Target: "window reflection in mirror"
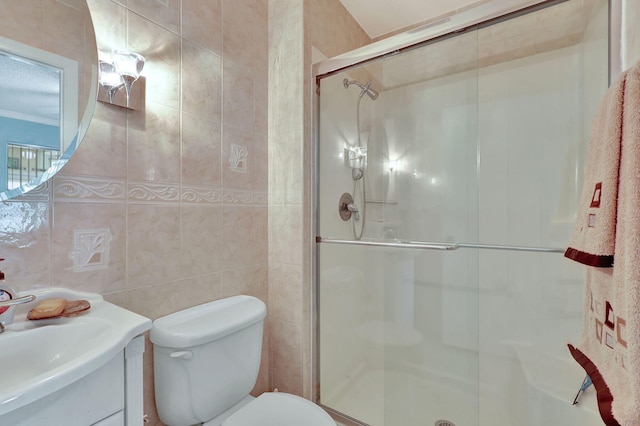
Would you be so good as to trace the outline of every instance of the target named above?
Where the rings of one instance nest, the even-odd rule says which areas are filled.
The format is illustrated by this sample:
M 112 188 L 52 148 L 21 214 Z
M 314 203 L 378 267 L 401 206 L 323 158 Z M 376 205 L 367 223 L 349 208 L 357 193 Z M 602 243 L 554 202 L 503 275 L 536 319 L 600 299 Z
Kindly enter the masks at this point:
M 28 183 L 41 176 L 57 161 L 60 156 L 60 152 L 56 149 L 50 149 L 39 147 L 29 146 L 22 144 L 7 144 L 7 190 L 16 189 L 23 185 Z
M 9 51 L 0 51 L 0 143 L 0 192 L 14 189 L 35 181 L 49 171 L 64 154 L 70 145 L 74 145 L 78 126 L 78 65 L 76 61 L 31 47 L 4 40 L 4 46 L 9 46 Z
M 61 70 L 21 58 L 0 53 L 0 73 L 3 77 L 0 81 L 0 170 L 7 170 L 0 175 L 0 188 L 12 190 L 31 181 L 42 175 L 60 155 L 60 100 Z

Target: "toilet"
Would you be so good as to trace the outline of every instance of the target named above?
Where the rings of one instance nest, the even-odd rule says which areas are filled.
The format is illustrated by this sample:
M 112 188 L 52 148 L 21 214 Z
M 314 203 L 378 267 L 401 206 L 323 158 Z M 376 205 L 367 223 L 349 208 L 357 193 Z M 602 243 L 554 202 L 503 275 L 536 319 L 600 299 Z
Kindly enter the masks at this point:
M 195 306 L 155 320 L 150 333 L 150 339 L 154 346 L 154 372 L 156 404 L 160 420 L 168 426 L 187 426 L 191 425 L 224 426 L 337 426 L 330 416 L 318 406 L 303 398 L 283 392 L 267 392 L 255 398 L 249 394 L 256 382 L 260 364 L 264 319 L 266 315 L 266 305 L 255 297 L 240 295 Z

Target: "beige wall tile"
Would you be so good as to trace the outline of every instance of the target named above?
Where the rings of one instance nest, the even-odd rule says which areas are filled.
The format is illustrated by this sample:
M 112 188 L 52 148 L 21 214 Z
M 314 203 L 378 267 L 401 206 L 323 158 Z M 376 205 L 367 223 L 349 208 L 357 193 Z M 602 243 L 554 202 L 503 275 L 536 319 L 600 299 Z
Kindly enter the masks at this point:
M 225 125 L 232 126 L 241 129 L 246 132 L 253 132 L 254 128 L 254 107 L 255 103 L 254 88 L 254 74 L 252 69 L 244 66 L 238 65 L 230 61 L 225 60 L 223 67 L 223 121 Z
M 270 141 L 268 149 L 269 155 L 269 171 L 270 187 L 279 191 L 295 192 L 301 192 L 303 187 L 303 147 L 300 143 L 300 140 L 303 136 L 302 132 L 290 131 L 285 128 L 280 132 L 270 126 Z
M 302 329 L 300 324 L 296 324 L 283 321 L 270 317 L 269 321 L 270 327 L 270 353 L 271 387 L 280 389 L 279 391 L 287 392 L 302 396 Z
M 304 1 L 304 15 L 306 42 L 305 50 L 310 53 L 312 44 L 328 57 L 332 57 L 341 54 L 370 43 L 371 40 L 345 8 L 339 0 L 324 0 L 322 1 Z
M 244 295 L 255 296 L 254 291 L 255 287 L 254 278 L 254 272 L 251 266 L 244 267 L 222 272 L 222 297 L 225 298 L 240 295 Z
M 251 265 L 253 260 L 253 209 L 248 206 L 223 206 L 222 224 L 223 236 L 222 261 L 222 270 L 227 270 L 244 267 Z
M 181 0 L 166 0 L 162 1 L 152 0 L 127 0 L 127 4 L 128 8 L 143 16 L 145 18 L 156 23 L 169 30 L 176 33 L 180 34 L 180 24 Z
M 147 205 L 129 204 L 127 214 L 127 288 L 133 288 L 168 282 L 180 278 L 180 226 L 179 215 L 180 211 L 179 207 L 160 205 Z
M 178 311 L 183 308 L 180 295 L 182 281 L 174 281 L 168 283 L 160 284 L 133 289 L 127 292 L 127 300 L 128 309 L 153 320 L 170 314 Z
M 302 328 L 310 319 L 309 303 L 311 287 L 310 249 L 303 246 L 312 244 L 309 232 L 310 224 L 301 217 L 311 212 L 311 197 L 307 196 L 312 180 L 310 163 L 313 146 L 311 138 L 311 103 L 306 95 L 311 87 L 310 74 L 299 72 L 311 68 L 311 50 L 314 45 L 330 57 L 371 42 L 367 36 L 337 0 L 329 0 L 318 2 L 302 2 L 304 9 L 300 9 L 300 3 L 278 0 L 269 3 L 269 19 L 272 24 L 269 28 L 269 140 L 268 144 L 270 201 L 269 208 L 269 254 L 270 280 L 269 284 L 271 315 L 285 317 L 290 321 L 273 318 L 270 346 L 272 386 L 301 395 L 312 396 L 310 376 L 303 377 L 303 360 L 302 336 L 310 330 Z M 289 308 L 284 309 L 286 297 L 292 298 Z M 291 341 L 284 341 L 285 328 Z
M 253 270 L 254 296 L 262 300 L 268 307 L 269 303 L 268 304 L 269 297 L 268 293 L 269 283 L 269 267 L 267 263 L 260 264 L 253 265 Z
M 253 136 L 254 148 L 253 175 L 253 189 L 256 191 L 260 191 L 267 192 L 269 187 L 269 160 L 268 137 L 266 132 L 254 132 Z
M 218 54 L 222 54 L 222 0 L 182 0 L 182 34 L 184 38 L 209 50 Z
M 268 131 L 269 108 L 268 79 L 268 72 L 257 69 L 254 74 L 254 90 L 255 102 L 254 109 L 255 113 L 254 126 L 254 131 L 266 136 Z
M 218 121 L 221 121 L 222 62 L 219 56 L 189 42 L 183 42 L 182 63 L 183 76 L 182 83 L 182 110 L 201 117 Z
M 128 309 L 128 291 L 115 291 L 117 292 L 105 293 L 103 295 L 104 300 L 108 302 L 124 308 Z M 145 342 L 145 360 L 149 354 L 147 353 L 149 348 Z
M 114 108 L 99 102 L 96 106 L 96 110 L 91 121 L 91 124 L 82 142 L 78 148 L 77 152 L 64 167 L 60 173 L 67 175 L 72 175 L 76 174 L 115 177 L 122 178 L 126 177 L 126 155 L 127 151 L 126 138 L 126 113 L 124 109 Z
M 190 306 L 222 297 L 222 266 L 227 279 L 225 289 L 228 294 L 246 291 L 268 302 L 267 176 L 268 80 L 268 28 L 266 0 L 227 1 L 227 23 L 236 26 L 227 28 L 226 43 L 222 33 L 221 0 L 183 0 L 184 40 L 180 35 L 179 1 L 158 2 L 151 0 L 89 0 L 99 45 L 111 49 L 129 49 L 145 56 L 146 97 L 144 110 L 133 112 L 100 103 L 83 144 L 57 181 L 54 206 L 52 189 L 46 189 L 42 196 L 0 204 L 0 247 L 6 260 L 0 267 L 20 290 L 60 285 L 102 292 L 107 300 L 153 319 Z M 118 248 L 105 271 L 75 273 L 64 268 L 69 267 L 70 236 L 77 227 L 96 228 L 105 225 L 114 233 L 112 244 Z M 231 173 L 222 188 L 222 166 L 230 163 L 222 155 L 222 63 L 227 64 L 227 128 L 224 140 L 247 145 L 251 149 L 246 176 L 239 180 Z M 30 15 L 20 8 L 27 5 L 39 29 L 21 33 L 42 43 L 42 2 L 57 8 L 55 0 L 2 1 L 3 14 L 17 13 L 13 23 L 25 28 L 22 18 Z M 148 341 L 145 356 L 145 412 L 154 424 L 159 424 L 153 403 L 152 348 Z M 270 361 L 267 326 L 262 366 L 255 392 L 270 389 Z M 48 24 L 50 32 L 68 30 Z M 222 57 L 224 44 L 231 54 Z M 223 247 L 227 258 L 223 265 Z M 51 226 L 49 214 L 55 215 Z
M 268 339 L 265 344 L 263 343 L 262 355 L 261 356 L 260 368 L 257 381 L 252 391 L 251 390 L 251 395 L 256 396 L 256 397 L 263 393 L 271 390 L 270 384 L 269 369 L 269 360 Z
M 182 184 L 188 184 L 207 185 L 213 187 L 221 187 L 221 126 L 219 122 L 207 119 L 190 114 L 182 113 L 182 153 L 181 158 Z
M 302 206 L 298 205 L 287 205 L 285 206 L 270 206 L 269 233 L 269 262 L 297 265 L 302 265 Z
M 222 294 L 221 279 L 221 274 L 217 271 L 216 273 L 203 275 L 187 279 L 181 281 L 181 291 L 180 295 L 182 308 L 186 308 L 198 305 L 220 299 Z
M 254 257 L 253 262 L 256 264 L 268 263 L 268 251 L 269 247 L 268 240 L 268 207 L 264 206 L 253 206 L 253 238 L 254 244 L 253 248 L 254 252 Z
M 640 4 L 634 0 L 623 0 L 623 11 L 622 46 L 623 50 L 622 54 L 623 60 L 623 70 L 632 66 L 640 59 L 640 35 L 637 29 L 640 24 Z
M 302 268 L 298 265 L 290 265 L 271 262 L 269 269 L 269 313 L 271 317 L 277 319 L 297 324 L 301 324 L 303 321 L 302 312 L 302 303 L 303 285 Z
M 222 214 L 220 206 L 212 205 L 201 206 L 197 205 L 182 205 L 181 210 L 181 236 L 182 276 L 185 277 L 209 274 L 220 271 L 222 251 Z
M 280 24 L 283 19 L 293 18 L 296 21 L 302 18 L 303 8 L 304 2 L 299 0 L 268 0 L 268 11 L 269 19 L 272 24 Z
M 270 334 L 269 319 L 267 315 L 264 321 L 264 326 L 262 350 L 259 374 L 258 379 L 251 393 L 252 396 L 257 396 L 264 392 L 272 390 L 270 383 L 270 352 L 269 348 Z
M 135 111 L 128 114 L 128 136 L 127 175 L 130 180 L 141 181 L 180 182 L 180 111 L 148 101 L 144 111 Z
M 128 37 L 126 49 L 145 56 L 145 63 L 142 75 L 146 76 L 146 103 L 159 103 L 175 109 L 180 109 L 181 77 L 181 38 L 168 30 L 143 18 L 135 13 L 127 12 L 127 31 Z
M 264 22 L 266 15 L 263 14 L 264 5 L 260 0 L 223 0 L 223 50 L 225 59 L 229 59 L 234 62 L 250 67 L 252 67 L 259 62 L 258 46 L 255 44 L 260 35 L 258 30 L 263 24 L 260 23 L 261 18 Z

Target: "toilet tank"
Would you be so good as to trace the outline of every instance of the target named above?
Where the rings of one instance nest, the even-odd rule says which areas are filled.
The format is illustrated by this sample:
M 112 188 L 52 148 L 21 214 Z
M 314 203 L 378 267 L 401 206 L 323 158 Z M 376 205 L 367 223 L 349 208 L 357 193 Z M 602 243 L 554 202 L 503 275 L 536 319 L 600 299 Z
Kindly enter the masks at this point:
M 256 382 L 260 364 L 264 319 L 266 315 L 266 306 L 261 300 L 250 296 L 235 296 L 189 308 L 155 320 L 150 333 L 150 339 L 154 346 L 154 374 L 156 403 L 160 419 L 166 424 L 172 426 L 192 425 L 210 420 L 233 406 L 249 394 Z

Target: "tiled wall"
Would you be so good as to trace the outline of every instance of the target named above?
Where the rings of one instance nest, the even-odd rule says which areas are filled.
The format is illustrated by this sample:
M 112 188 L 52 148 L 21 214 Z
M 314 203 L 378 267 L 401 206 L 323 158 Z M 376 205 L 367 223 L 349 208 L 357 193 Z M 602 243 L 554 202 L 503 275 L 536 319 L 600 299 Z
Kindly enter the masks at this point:
M 102 293 L 108 299 L 151 318 L 209 300 L 240 293 L 253 294 L 270 301 L 267 338 L 271 338 L 270 352 L 265 351 L 259 391 L 269 388 L 267 366 L 271 365 L 271 385 L 311 397 L 311 203 L 312 165 L 310 56 L 313 44 L 329 57 L 365 45 L 370 41 L 338 1 L 269 0 L 270 30 L 267 26 L 267 0 L 118 0 L 91 0 L 100 45 L 134 50 L 146 56 L 147 98 L 144 112 L 131 112 L 99 103 L 85 142 L 60 176 L 40 191 L 0 205 L 0 247 L 8 279 L 21 290 L 38 287 L 61 286 Z M 107 268 L 80 272 L 73 272 L 74 230 L 107 230 L 111 239 Z M 4 14 L 11 8 L 51 7 L 55 0 L 2 0 Z M 150 346 L 145 361 L 147 412 L 153 417 Z M 245 168 L 231 169 L 230 154 L 246 146 Z M 628 36 L 627 58 L 640 58 L 640 47 Z M 640 12 L 634 2 L 626 0 L 628 22 Z M 267 116 L 271 126 L 267 145 Z M 268 101 L 268 92 L 277 98 Z
M 268 302 L 268 233 L 267 80 L 268 30 L 267 0 L 170 0 L 162 2 L 146 0 L 90 0 L 90 6 L 99 47 L 129 49 L 145 56 L 146 104 L 143 111 L 131 111 L 99 103 L 85 140 L 76 155 L 50 185 L 38 192 L 0 204 L 0 254 L 7 279 L 22 291 L 38 287 L 60 286 L 104 294 L 107 299 L 152 319 L 196 304 L 241 293 L 254 295 Z M 72 254 L 83 250 L 75 240 L 78 231 L 98 231 L 108 242 L 108 261 L 98 269 L 88 269 L 74 263 Z M 157 424 L 153 399 L 152 348 L 148 343 L 145 359 L 145 413 Z M 269 389 L 268 343 L 264 349 L 262 370 L 256 392 Z M 35 3 L 56 4 L 56 0 L 39 0 Z
M 311 103 L 312 94 L 311 57 L 312 45 L 320 46 L 324 53 L 333 56 L 367 44 L 370 40 L 338 0 L 312 1 L 270 0 L 269 5 L 270 34 L 269 69 L 269 141 L 270 172 L 269 177 L 270 202 L 269 207 L 269 296 L 272 308 L 270 315 L 272 387 L 313 399 L 312 340 L 312 281 L 311 276 L 312 166 L 313 139 L 311 133 L 312 116 Z
M 640 4 L 635 0 L 622 0 L 623 15 L 622 30 L 622 48 L 623 70 L 633 65 L 640 60 L 640 35 L 637 29 L 640 24 Z
M 303 374 L 301 357 L 304 339 L 303 317 L 302 242 L 302 147 L 301 143 L 303 118 L 302 99 L 303 71 L 302 16 L 303 4 L 299 1 L 282 1 L 270 0 L 269 6 L 269 93 L 269 155 L 270 160 L 269 177 L 270 200 L 269 205 L 269 296 L 272 308 L 268 314 L 271 334 L 270 347 L 272 386 L 282 391 L 302 395 Z

